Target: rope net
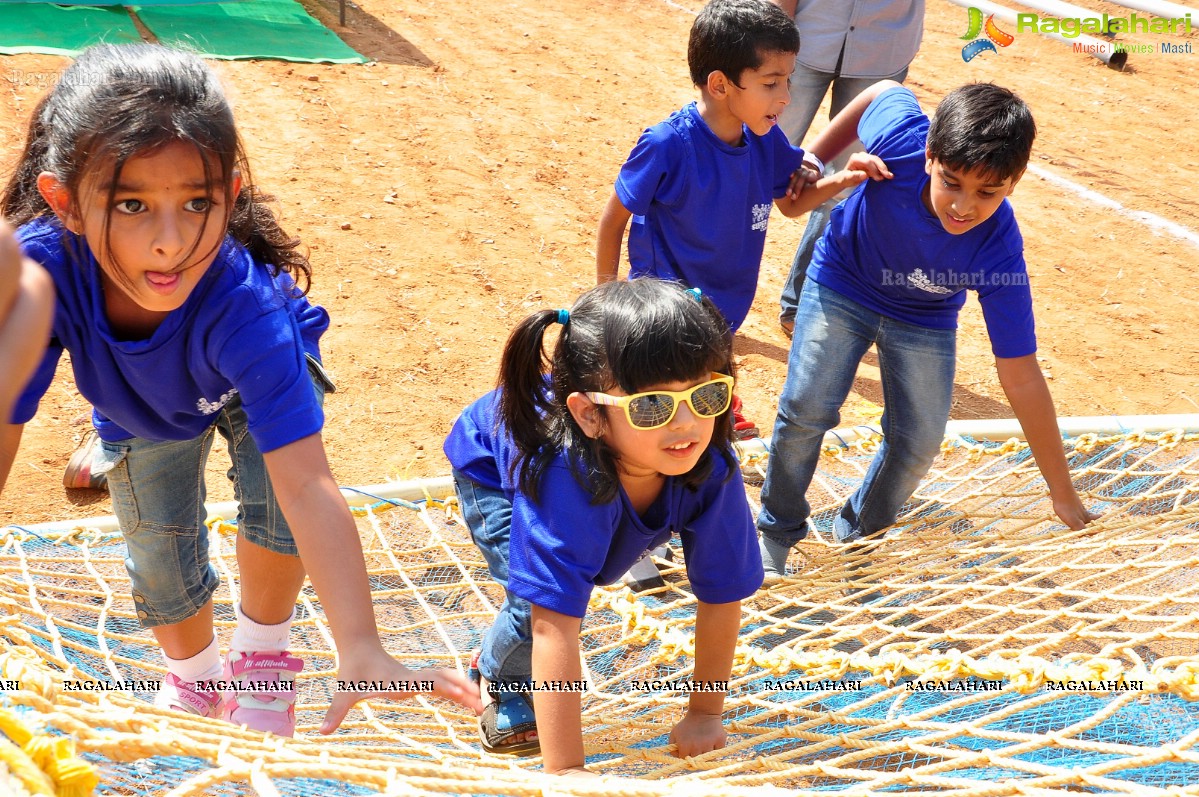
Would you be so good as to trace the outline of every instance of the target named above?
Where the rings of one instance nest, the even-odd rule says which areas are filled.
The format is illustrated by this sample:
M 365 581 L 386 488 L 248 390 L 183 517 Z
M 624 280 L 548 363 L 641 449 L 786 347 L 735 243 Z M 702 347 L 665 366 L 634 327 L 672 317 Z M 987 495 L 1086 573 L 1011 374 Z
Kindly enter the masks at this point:
M 18 735 L 57 742 L 61 777 L 52 772 L 59 794 L 88 793 L 79 770 L 93 769 L 102 795 L 304 795 L 763 794 L 854 794 L 1052 795 L 1067 794 L 1199 795 L 1199 435 L 1167 434 L 1067 440 L 1071 472 L 1088 505 L 1105 513 L 1087 530 L 1074 533 L 1057 522 L 1042 480 L 1025 445 L 947 441 L 942 455 L 896 525 L 877 541 L 850 546 L 833 543 L 830 522 L 847 494 L 860 483 L 878 440 L 829 451 L 810 491 L 815 531 L 791 554 L 789 577 L 747 600 L 725 715 L 730 741 L 725 749 L 684 761 L 671 756 L 667 736 L 684 711 L 693 659 L 694 600 L 683 568 L 660 561 L 666 587 L 638 595 L 619 585 L 596 590 L 580 638 L 588 689 L 583 698 L 584 739 L 591 770 L 621 778 L 588 781 L 545 777 L 537 760 L 484 754 L 473 715 L 448 701 L 428 697 L 361 704 L 331 738 L 315 732 L 336 685 L 331 635 L 314 592 L 304 587 L 293 628 L 293 651 L 308 662 L 297 682 L 297 739 L 284 740 L 153 708 L 143 683 L 162 679 L 161 654 L 134 614 L 120 535 L 75 530 L 49 534 L 9 528 L 0 548 L 0 667 L 5 693 L 0 708 L 24 725 Z M 358 520 L 386 648 L 413 667 L 466 667 L 502 598 L 449 500 L 395 508 L 381 502 Z M 219 635 L 227 643 L 238 593 L 232 525 L 213 527 L 211 556 L 224 578 L 215 600 Z M 747 456 L 746 473 L 761 472 L 762 460 Z M 0 749 L 0 787 L 7 775 Z

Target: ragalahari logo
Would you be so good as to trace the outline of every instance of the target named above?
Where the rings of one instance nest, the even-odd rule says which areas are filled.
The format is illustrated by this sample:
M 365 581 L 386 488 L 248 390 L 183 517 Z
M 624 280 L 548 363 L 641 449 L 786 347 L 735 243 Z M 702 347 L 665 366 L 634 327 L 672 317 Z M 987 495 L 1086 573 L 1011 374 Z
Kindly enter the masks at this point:
M 966 34 L 960 38 L 969 42 L 962 48 L 962 57 L 964 61 L 968 62 L 985 52 L 998 52 L 995 46 L 1006 47 L 1013 43 L 1015 37 L 1000 29 L 996 24 L 993 14 L 985 17 L 985 23 L 983 12 L 978 8 L 971 6 L 968 10 L 968 29 Z

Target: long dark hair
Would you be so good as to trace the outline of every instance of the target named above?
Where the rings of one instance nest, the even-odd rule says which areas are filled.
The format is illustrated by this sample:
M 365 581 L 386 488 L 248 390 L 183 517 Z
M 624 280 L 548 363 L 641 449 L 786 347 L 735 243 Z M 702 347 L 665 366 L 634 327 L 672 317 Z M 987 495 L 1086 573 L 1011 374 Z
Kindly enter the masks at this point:
M 518 452 L 513 464 L 521 490 L 535 499 L 544 468 L 561 452 L 567 452 L 576 465 L 575 474 L 597 503 L 614 499 L 619 484 L 615 453 L 600 438 L 593 439 L 584 434 L 567 407 L 567 397 L 573 392 L 606 391 L 618 387 L 629 395 L 666 382 L 685 381 L 706 377 L 711 371 L 733 376 L 732 337 L 724 318 L 713 303 L 676 283 L 648 278 L 605 283 L 583 294 L 576 301 L 551 353 L 547 355 L 544 341 L 546 330 L 560 321 L 558 310 L 543 310 L 528 317 L 513 330 L 505 346 L 500 371 L 500 421 L 511 434 Z M 696 488 L 711 474 L 713 448 L 734 468 L 731 412 L 717 416 L 712 441 L 693 469 L 680 478 L 687 487 Z M 545 375 L 547 368 L 550 376 L 548 390 Z
M 305 292 L 311 279 L 311 268 L 298 239 L 285 232 L 266 203 L 273 200 L 255 189 L 228 102 L 213 71 L 198 56 L 152 44 L 97 45 L 84 51 L 34 109 L 21 159 L 0 200 L 0 213 L 16 227 L 53 212 L 36 187 L 40 172 L 52 172 L 66 187 L 73 203 L 77 201 L 82 183 L 102 168 L 110 173 L 95 184 L 108 187 L 108 206 L 112 201 L 122 169 L 128 160 L 179 142 L 194 146 L 204 165 L 207 191 L 224 184 L 226 193 L 232 190 L 235 171 L 241 174 L 241 188 L 236 197 L 229 196 L 228 233 L 276 273 L 287 271 Z

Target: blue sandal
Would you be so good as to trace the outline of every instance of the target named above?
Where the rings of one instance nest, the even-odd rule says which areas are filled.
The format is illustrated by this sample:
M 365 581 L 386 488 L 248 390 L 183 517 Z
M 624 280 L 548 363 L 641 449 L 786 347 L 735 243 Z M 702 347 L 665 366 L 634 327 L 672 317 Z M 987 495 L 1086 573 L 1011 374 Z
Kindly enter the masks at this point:
M 522 756 L 537 755 L 540 751 L 540 744 L 538 739 L 504 743 L 518 735 L 537 731 L 536 723 L 531 696 L 524 692 L 498 691 L 493 683 L 488 685 L 488 692 L 493 701 L 485 707 L 479 719 L 479 732 L 481 745 L 488 753 Z M 473 682 L 481 684 L 481 674 L 478 669 L 478 652 L 472 658 L 468 675 Z

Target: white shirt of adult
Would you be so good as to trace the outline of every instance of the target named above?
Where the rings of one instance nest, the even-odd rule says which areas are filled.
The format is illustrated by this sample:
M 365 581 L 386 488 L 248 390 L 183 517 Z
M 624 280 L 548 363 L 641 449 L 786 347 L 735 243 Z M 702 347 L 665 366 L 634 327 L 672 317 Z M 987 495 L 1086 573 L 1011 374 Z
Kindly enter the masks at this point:
M 797 62 L 810 69 L 851 78 L 881 78 L 893 75 L 908 65 L 917 53 L 922 40 L 925 0 L 776 0 L 782 9 L 794 17 L 801 39 Z

